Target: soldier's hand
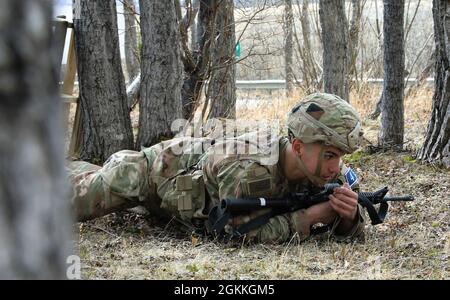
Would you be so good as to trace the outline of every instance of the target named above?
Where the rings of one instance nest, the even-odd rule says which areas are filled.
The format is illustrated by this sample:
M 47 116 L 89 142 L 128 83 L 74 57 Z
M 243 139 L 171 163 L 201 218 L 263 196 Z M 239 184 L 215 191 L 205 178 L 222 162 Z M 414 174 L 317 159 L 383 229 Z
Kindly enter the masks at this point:
M 331 207 L 343 218 L 349 220 L 355 220 L 357 212 L 358 196 L 356 192 L 352 191 L 350 186 L 346 183 L 342 186 L 334 189 L 333 194 L 329 196 L 330 202 Z

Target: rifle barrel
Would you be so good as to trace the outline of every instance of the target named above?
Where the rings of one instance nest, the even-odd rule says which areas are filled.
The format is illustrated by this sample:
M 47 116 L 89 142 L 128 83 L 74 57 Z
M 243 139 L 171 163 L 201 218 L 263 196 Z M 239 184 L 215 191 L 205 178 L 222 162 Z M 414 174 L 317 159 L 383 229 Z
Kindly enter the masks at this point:
M 393 201 L 414 201 L 414 197 L 411 195 L 406 195 L 402 196 L 385 196 L 382 201 L 382 202 Z

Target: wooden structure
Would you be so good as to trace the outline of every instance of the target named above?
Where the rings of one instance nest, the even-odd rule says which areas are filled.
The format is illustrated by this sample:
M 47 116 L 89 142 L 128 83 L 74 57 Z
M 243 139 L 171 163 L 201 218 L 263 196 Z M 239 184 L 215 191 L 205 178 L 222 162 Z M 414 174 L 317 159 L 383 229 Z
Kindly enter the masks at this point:
M 77 68 L 76 65 L 76 57 L 74 43 L 74 34 L 73 23 L 66 21 L 64 16 L 59 16 L 53 22 L 54 29 L 52 39 L 55 51 L 55 70 L 61 70 L 63 57 L 66 46 L 66 39 L 69 38 L 67 57 L 67 61 L 62 83 L 60 87 L 60 92 L 64 107 L 63 107 L 65 130 L 66 134 L 68 134 L 69 114 L 70 108 L 73 103 L 78 105 L 78 95 L 74 95 L 75 80 Z M 76 111 L 68 153 L 68 156 L 76 157 L 79 147 L 79 136 L 81 127 L 79 106 L 77 105 Z

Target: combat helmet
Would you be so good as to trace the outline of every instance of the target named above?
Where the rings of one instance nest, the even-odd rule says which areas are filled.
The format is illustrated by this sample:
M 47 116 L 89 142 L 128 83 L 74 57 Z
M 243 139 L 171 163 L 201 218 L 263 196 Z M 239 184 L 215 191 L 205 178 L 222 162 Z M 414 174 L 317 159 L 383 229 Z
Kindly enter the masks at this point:
M 319 186 L 323 186 L 326 182 L 320 177 L 321 168 L 323 159 L 324 146 L 333 146 L 339 149 L 345 153 L 353 153 L 359 146 L 360 139 L 362 135 L 361 121 L 359 116 L 355 109 L 348 103 L 336 95 L 324 93 L 316 93 L 308 96 L 294 106 L 288 115 L 287 120 L 288 133 L 291 138 L 298 138 L 305 144 L 318 142 L 323 145 L 319 156 L 319 160 L 314 175 L 307 169 L 302 159 L 299 158 L 300 166 L 303 172 L 312 183 Z
M 362 135 L 361 122 L 359 115 L 351 105 L 336 95 L 324 93 L 316 93 L 308 96 L 294 106 L 290 112 L 287 119 L 287 126 L 289 131 L 294 137 L 298 138 L 305 143 L 321 142 L 325 145 L 331 145 L 341 150 L 346 153 L 353 153 L 359 146 L 360 139 Z

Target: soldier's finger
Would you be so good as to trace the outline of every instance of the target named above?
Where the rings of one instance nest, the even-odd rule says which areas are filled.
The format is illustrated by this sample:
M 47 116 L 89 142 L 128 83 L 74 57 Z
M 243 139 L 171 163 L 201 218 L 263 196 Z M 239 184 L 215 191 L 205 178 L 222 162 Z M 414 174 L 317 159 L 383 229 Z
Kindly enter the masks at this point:
M 330 201 L 330 205 L 337 214 L 342 217 L 345 217 L 349 215 L 349 212 L 337 205 L 332 201 Z
M 354 197 L 357 198 L 357 193 L 351 190 L 350 188 L 347 183 L 347 185 L 349 188 L 341 187 L 336 188 L 334 191 L 334 193 L 339 194 L 343 194 L 350 197 Z
M 331 203 L 335 204 L 338 207 L 346 211 L 351 212 L 354 210 L 355 206 L 350 205 L 343 201 L 342 201 L 336 197 L 332 195 L 330 195 L 330 199 Z
M 358 202 L 357 198 L 350 197 L 343 194 L 338 194 L 334 195 L 336 198 L 346 203 L 347 204 L 352 206 L 352 207 L 356 206 Z

